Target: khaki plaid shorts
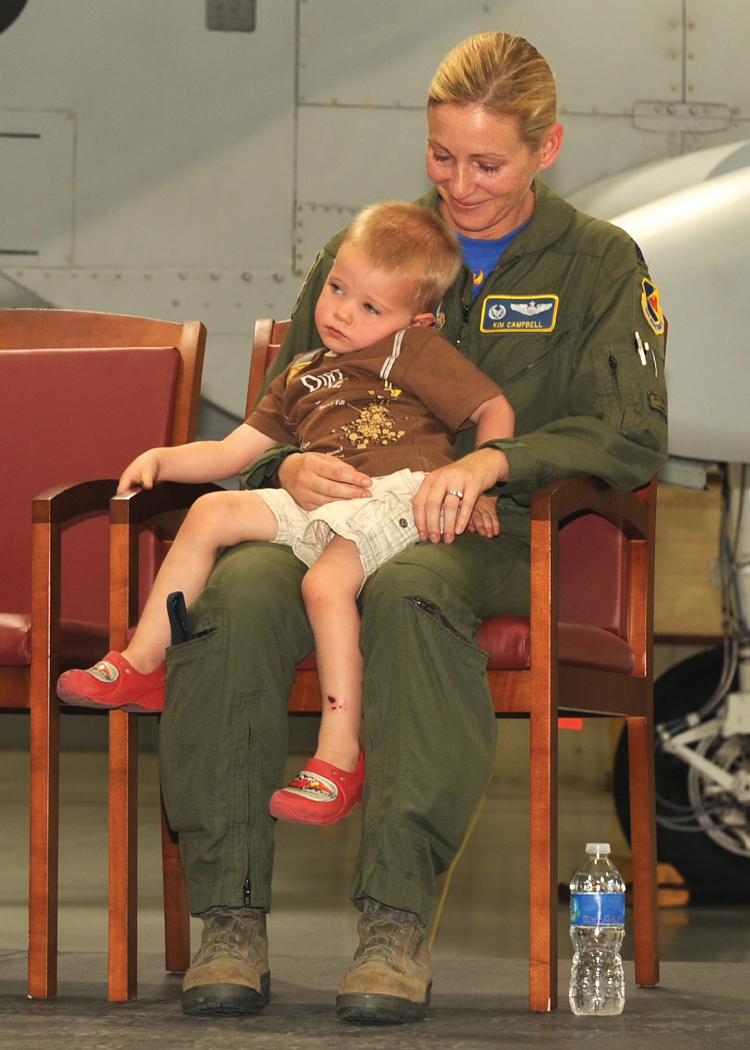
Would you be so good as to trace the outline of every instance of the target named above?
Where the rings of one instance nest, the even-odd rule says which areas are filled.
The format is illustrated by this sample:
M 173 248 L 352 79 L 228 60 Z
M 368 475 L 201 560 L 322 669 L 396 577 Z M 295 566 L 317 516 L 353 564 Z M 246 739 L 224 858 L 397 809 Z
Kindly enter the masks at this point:
M 281 489 L 262 489 L 254 490 L 266 503 L 277 518 L 279 530 L 274 542 L 290 546 L 297 557 L 310 567 L 336 534 L 354 542 L 358 548 L 366 579 L 391 557 L 419 541 L 414 519 L 411 498 L 418 490 L 426 474 L 405 469 L 390 475 L 373 479 L 372 496 L 358 499 L 335 501 L 309 512 L 299 507 L 288 493 Z

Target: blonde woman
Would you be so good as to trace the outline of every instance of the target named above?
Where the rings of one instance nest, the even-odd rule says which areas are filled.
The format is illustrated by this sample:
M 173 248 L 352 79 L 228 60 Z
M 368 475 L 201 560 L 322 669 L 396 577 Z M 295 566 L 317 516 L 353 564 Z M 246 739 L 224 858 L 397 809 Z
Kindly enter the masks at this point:
M 361 845 L 351 899 L 359 910 L 359 948 L 338 992 L 337 1013 L 344 1020 L 380 1023 L 420 1020 L 428 1010 L 432 974 L 424 937 L 437 876 L 450 866 L 492 769 L 495 752 L 495 720 L 477 635 L 483 616 L 527 613 L 529 601 L 529 508 L 532 492 L 549 480 L 570 475 L 597 475 L 622 490 L 647 482 L 666 456 L 666 397 L 662 370 L 641 368 L 632 333 L 649 325 L 653 352 L 661 356 L 663 323 L 644 258 L 624 231 L 579 214 L 547 188 L 539 178 L 559 156 L 564 131 L 556 119 L 555 81 L 546 60 L 526 40 L 503 33 L 484 33 L 460 43 L 441 63 L 428 92 L 426 170 L 435 187 L 420 200 L 458 235 L 465 260 L 438 313 L 443 335 L 503 388 L 516 413 L 516 436 L 474 446 L 470 431 L 458 435 L 457 460 L 429 473 L 412 501 L 420 542 L 384 564 L 367 582 L 361 594 L 365 780 Z M 265 916 L 270 907 L 274 825 L 268 814 L 268 798 L 282 785 L 286 747 L 286 701 L 295 663 L 313 648 L 313 637 L 299 589 L 305 567 L 287 547 L 238 546 L 225 552 L 190 613 L 195 639 L 170 651 L 166 707 L 162 724 L 162 784 L 171 823 L 179 832 L 193 912 L 204 916 L 204 940 L 184 983 L 183 1008 L 187 1013 L 258 1012 L 268 999 L 269 976 Z M 352 465 L 290 447 L 273 449 L 244 473 L 247 487 L 281 485 L 305 509 L 367 494 L 371 479 Z M 315 336 L 314 307 L 342 244 L 343 232 L 323 247 L 304 285 L 277 366 L 280 372 Z M 498 536 L 441 529 L 441 519 L 459 492 L 469 502 L 488 490 L 497 497 Z

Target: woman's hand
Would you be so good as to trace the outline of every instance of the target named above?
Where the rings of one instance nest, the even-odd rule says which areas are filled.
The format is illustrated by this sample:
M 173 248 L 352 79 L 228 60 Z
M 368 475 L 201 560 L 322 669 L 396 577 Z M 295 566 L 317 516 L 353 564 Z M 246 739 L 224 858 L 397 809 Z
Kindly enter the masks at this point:
M 472 453 L 454 463 L 438 469 L 428 474 L 412 501 L 416 526 L 420 539 L 438 543 L 441 538 L 440 510 L 444 513 L 441 539 L 450 544 L 457 534 L 461 534 L 467 527 L 479 496 L 498 482 L 506 479 L 508 474 L 507 458 L 501 450 L 490 448 L 483 448 Z
M 358 471 L 350 465 L 334 457 L 318 453 L 293 453 L 286 457 L 280 466 L 278 472 L 281 485 L 304 510 L 311 511 L 332 501 L 367 497 L 371 495 L 370 487 L 373 483 L 370 477 Z
M 500 525 L 497 513 L 497 497 L 484 494 L 478 497 L 471 515 L 466 531 L 479 534 L 485 537 L 492 537 L 500 534 Z

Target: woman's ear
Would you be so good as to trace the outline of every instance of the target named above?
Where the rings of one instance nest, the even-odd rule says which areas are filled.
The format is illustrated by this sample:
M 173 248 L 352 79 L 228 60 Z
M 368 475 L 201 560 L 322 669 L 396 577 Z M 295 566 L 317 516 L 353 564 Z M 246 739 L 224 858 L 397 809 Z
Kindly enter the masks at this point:
M 537 170 L 543 170 L 551 166 L 557 158 L 561 149 L 564 131 L 562 124 L 554 124 L 547 133 L 539 151 L 539 162 Z
M 411 326 L 417 326 L 430 327 L 435 325 L 435 318 L 434 314 L 425 312 L 416 315 L 411 322 Z

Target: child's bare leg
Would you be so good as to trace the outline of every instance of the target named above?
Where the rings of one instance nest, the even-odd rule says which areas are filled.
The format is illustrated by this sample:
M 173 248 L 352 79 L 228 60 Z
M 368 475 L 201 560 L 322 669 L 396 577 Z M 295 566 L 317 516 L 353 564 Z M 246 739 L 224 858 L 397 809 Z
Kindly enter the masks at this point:
M 353 772 L 357 766 L 360 752 L 359 736 L 362 706 L 361 687 L 363 663 L 359 647 L 360 618 L 355 599 L 365 576 L 356 545 L 348 540 L 336 535 L 303 579 L 302 590 L 307 612 L 315 637 L 317 662 L 323 700 L 322 718 L 316 757 L 330 763 L 347 772 Z
M 137 671 L 146 674 L 158 667 L 165 659 L 166 649 L 170 642 L 170 629 L 166 609 L 166 599 L 173 591 L 183 591 L 187 605 L 194 600 L 205 585 L 220 549 L 249 540 L 274 540 L 278 530 L 277 519 L 265 502 L 255 493 L 243 491 L 222 491 L 201 496 L 191 507 L 160 569 L 148 598 L 134 636 L 122 654 Z

